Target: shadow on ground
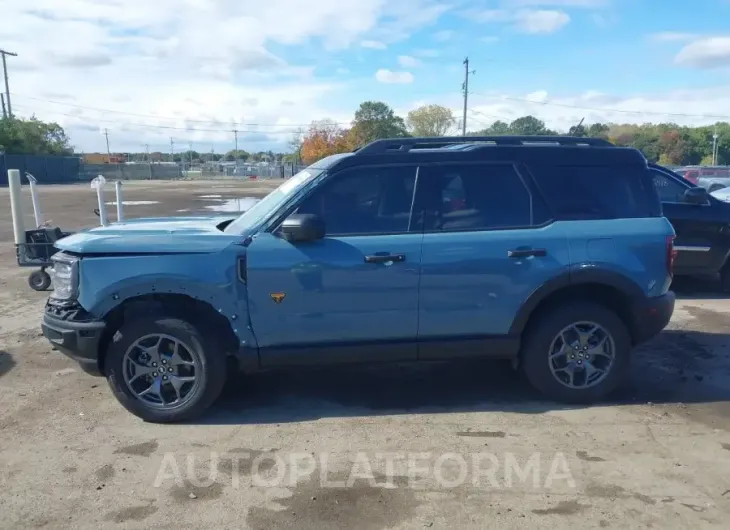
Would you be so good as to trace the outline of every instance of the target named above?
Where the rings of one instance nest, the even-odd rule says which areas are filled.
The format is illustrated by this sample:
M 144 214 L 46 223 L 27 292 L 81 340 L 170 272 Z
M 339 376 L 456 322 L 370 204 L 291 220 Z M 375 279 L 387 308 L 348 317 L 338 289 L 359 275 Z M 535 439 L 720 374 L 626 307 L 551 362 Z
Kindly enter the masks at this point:
M 730 293 L 722 291 L 718 277 L 711 276 L 689 277 L 684 276 L 675 278 L 672 284 L 671 289 L 675 291 L 679 299 L 684 299 L 688 298 L 697 299 L 726 299 L 730 298 Z
M 367 367 L 313 369 L 288 372 L 272 372 L 232 378 L 220 400 L 200 421 L 210 424 L 258 424 L 306 421 L 329 417 L 341 417 L 482 411 L 500 411 L 529 414 L 580 407 L 564 405 L 542 400 L 519 373 L 506 362 L 480 361 L 479 362 L 429 363 L 418 365 L 383 365 Z M 723 351 L 722 345 L 730 345 L 730 333 L 703 333 L 691 331 L 669 330 L 635 351 L 628 382 L 616 393 L 608 404 L 630 405 L 652 403 L 657 404 L 730 403 L 730 349 Z
M 15 366 L 15 362 L 10 354 L 4 350 L 0 350 L 0 377 L 1 377 L 8 373 Z

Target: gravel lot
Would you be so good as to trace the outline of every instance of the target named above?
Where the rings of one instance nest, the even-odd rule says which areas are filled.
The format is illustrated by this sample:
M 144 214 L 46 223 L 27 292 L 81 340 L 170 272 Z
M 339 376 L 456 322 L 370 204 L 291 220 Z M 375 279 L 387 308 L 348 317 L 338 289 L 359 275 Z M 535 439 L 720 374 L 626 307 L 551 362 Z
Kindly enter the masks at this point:
M 726 528 L 730 509 L 730 301 L 712 294 L 712 284 L 686 281 L 676 287 L 681 296 L 671 325 L 661 336 L 635 353 L 632 378 L 612 403 L 593 407 L 565 407 L 540 400 L 508 366 L 492 363 L 270 373 L 232 379 L 219 403 L 197 424 L 159 426 L 145 424 L 122 409 L 112 397 L 105 381 L 82 373 L 76 364 L 51 349 L 38 328 L 46 295 L 30 290 L 25 281 L 29 271 L 15 265 L 7 188 L 0 190 L 0 528 L 294 528 L 298 529 L 463 528 Z M 127 185 L 125 200 L 159 202 L 125 208 L 129 217 L 199 212 L 226 199 L 264 195 L 268 184 L 215 181 L 134 183 Z M 95 196 L 87 186 L 41 186 L 46 217 L 68 230 L 95 224 Z

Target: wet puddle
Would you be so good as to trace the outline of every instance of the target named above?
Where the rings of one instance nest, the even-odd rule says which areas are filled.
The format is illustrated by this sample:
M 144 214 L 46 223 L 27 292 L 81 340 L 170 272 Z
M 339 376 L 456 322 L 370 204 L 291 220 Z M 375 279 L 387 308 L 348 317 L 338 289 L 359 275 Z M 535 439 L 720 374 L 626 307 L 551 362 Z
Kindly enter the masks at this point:
M 159 201 L 151 201 L 141 200 L 139 201 L 122 201 L 122 205 L 127 206 L 133 206 L 150 205 L 159 204 Z M 118 205 L 116 201 L 107 202 L 104 204 L 114 206 Z
M 245 212 L 258 202 L 261 199 L 253 197 L 241 197 L 243 198 L 227 199 L 207 199 L 218 201 L 214 204 L 204 206 L 206 210 L 210 210 L 218 212 Z

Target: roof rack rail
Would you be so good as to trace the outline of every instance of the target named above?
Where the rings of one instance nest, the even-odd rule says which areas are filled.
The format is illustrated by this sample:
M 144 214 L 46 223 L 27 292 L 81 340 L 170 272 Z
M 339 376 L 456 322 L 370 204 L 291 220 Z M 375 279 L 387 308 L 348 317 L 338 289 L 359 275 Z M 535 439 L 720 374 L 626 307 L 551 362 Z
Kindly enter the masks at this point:
M 356 154 L 380 154 L 390 152 L 407 152 L 415 148 L 438 148 L 458 144 L 481 143 L 489 142 L 498 145 L 510 145 L 514 146 L 547 143 L 563 145 L 613 146 L 610 142 L 601 138 L 594 138 L 563 136 L 464 136 L 460 137 L 437 137 L 384 139 L 374 141 L 358 149 Z

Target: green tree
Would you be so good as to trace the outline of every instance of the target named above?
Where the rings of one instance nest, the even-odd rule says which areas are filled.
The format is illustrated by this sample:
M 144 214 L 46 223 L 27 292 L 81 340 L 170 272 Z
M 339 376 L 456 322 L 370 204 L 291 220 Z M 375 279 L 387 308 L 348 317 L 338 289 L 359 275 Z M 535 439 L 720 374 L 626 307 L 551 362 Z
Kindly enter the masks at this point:
M 351 133 L 354 140 L 357 145 L 363 145 L 378 139 L 401 137 L 409 136 L 403 119 L 395 114 L 392 108 L 382 102 L 370 101 L 366 101 L 361 104 L 355 115 L 352 126 Z
M 424 105 L 408 113 L 406 121 L 412 135 L 418 137 L 435 137 L 446 136 L 453 129 L 456 124 L 456 119 L 451 109 L 438 105 Z
M 524 116 L 513 121 L 510 125 L 510 134 L 529 136 L 536 135 L 547 135 L 553 132 L 547 129 L 544 122 L 533 116 Z
M 73 149 L 63 128 L 56 123 L 47 123 L 39 120 L 34 116 L 29 119 L 13 118 L 0 119 L 0 150 L 10 154 L 47 155 L 54 155 L 65 156 L 73 154 Z

